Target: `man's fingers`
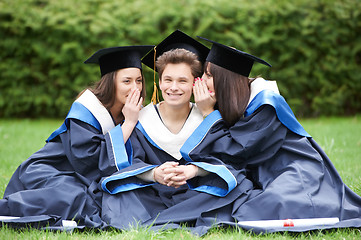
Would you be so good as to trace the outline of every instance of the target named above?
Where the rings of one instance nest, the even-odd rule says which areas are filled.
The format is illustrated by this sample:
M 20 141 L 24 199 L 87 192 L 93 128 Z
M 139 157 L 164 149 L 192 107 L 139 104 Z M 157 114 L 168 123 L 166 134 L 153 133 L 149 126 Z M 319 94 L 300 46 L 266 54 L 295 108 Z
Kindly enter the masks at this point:
M 165 175 L 163 179 L 166 183 L 168 181 L 177 174 L 175 174 L 175 173 L 172 173 Z
M 184 173 L 184 170 L 183 169 L 178 167 L 179 166 L 174 166 L 176 167 L 169 167 L 164 169 L 164 172 L 167 174 L 171 173 L 182 174 Z
M 174 176 L 170 179 L 170 180 L 174 182 L 184 182 L 186 177 L 183 175 L 176 175 Z

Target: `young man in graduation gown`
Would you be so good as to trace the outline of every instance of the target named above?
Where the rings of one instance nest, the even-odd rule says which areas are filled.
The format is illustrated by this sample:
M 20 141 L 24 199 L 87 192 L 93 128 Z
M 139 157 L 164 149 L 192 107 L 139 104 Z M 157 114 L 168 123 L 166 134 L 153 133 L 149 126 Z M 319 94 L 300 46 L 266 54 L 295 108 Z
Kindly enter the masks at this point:
M 213 44 L 207 59 L 203 81 L 196 81 L 194 90 L 195 100 L 202 113 L 207 116 L 203 122 L 188 140 L 198 142 L 197 148 L 185 147 L 180 150 L 189 153 L 189 158 L 194 161 L 204 158 L 210 155 L 237 168 L 247 167 L 248 171 L 247 177 L 251 179 L 255 186 L 254 193 L 260 191 L 246 202 L 237 202 L 233 205 L 232 216 L 238 221 L 325 218 L 338 218 L 340 222 L 327 225 L 311 225 L 291 228 L 277 227 L 257 227 L 252 229 L 257 232 L 290 231 L 305 231 L 314 229 L 346 227 L 361 227 L 361 197 L 352 192 L 343 182 L 332 163 L 325 153 L 304 129 L 297 120 L 283 97 L 273 88 L 271 83 L 259 78 L 250 83 L 249 74 L 255 61 L 270 66 L 267 62 L 254 56 L 207 39 L 205 39 Z M 240 103 L 234 109 L 235 103 Z M 238 90 L 243 91 L 239 94 Z M 244 227 L 250 229 L 253 227 Z
M 0 200 L 0 215 L 8 217 L 0 217 L 1 220 L 15 226 L 23 226 L 31 224 L 38 227 L 45 226 L 52 228 L 63 227 L 64 220 L 73 220 L 81 227 L 103 227 L 107 225 L 101 220 L 101 200 L 102 192 L 98 188 L 98 184 L 101 177 L 106 176 L 128 165 L 128 152 L 131 144 L 127 140 L 137 122 L 140 108 L 144 94 L 144 81 L 141 71 L 141 58 L 154 46 L 129 46 L 108 48 L 99 50 L 84 62 L 99 64 L 102 78 L 94 88 L 83 91 L 73 104 L 62 126 L 49 137 L 45 146 L 20 165 L 12 177 L 4 193 L 4 198 Z
M 195 105 L 190 103 L 194 79 L 202 73 L 201 63 L 209 51 L 206 47 L 185 34 L 177 30 L 164 40 L 142 60 L 147 65 L 154 68 L 154 53 L 157 59 L 156 68 L 159 74 L 159 84 L 164 101 L 156 105 L 150 104 L 140 111 L 139 122 L 130 139 L 132 146 L 132 165 L 102 180 L 102 189 L 108 193 L 103 195 L 103 219 L 116 228 L 125 229 L 138 226 L 151 226 L 155 228 L 178 228 L 183 224 L 202 234 L 205 228 L 210 228 L 217 217 L 231 221 L 230 209 L 233 199 L 246 199 L 247 194 L 240 194 L 252 188 L 252 182 L 245 180 L 245 171 L 241 169 L 235 169 L 214 158 L 205 158 L 194 161 L 188 158 L 186 154 L 181 154 L 180 149 L 198 125 L 202 122 L 203 118 Z M 205 217 L 212 219 L 205 222 Z

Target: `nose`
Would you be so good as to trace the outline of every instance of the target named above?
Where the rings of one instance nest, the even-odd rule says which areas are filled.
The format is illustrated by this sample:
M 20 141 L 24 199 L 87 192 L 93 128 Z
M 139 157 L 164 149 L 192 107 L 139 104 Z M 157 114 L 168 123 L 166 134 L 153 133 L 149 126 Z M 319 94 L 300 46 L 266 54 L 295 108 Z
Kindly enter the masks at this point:
M 137 89 L 141 90 L 142 86 L 140 85 L 139 87 L 139 83 L 138 85 L 136 81 L 133 81 L 131 85 L 131 88 L 132 90 Z
M 178 88 L 177 81 L 173 81 L 171 87 L 169 88 L 173 91 L 177 90 Z

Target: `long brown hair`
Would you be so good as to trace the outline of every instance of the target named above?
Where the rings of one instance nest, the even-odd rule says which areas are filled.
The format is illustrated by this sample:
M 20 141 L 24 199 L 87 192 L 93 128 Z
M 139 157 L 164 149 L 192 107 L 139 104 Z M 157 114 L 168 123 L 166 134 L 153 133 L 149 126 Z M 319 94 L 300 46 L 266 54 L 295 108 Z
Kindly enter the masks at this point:
M 209 64 L 209 72 L 213 77 L 213 81 L 215 93 L 217 101 L 217 107 L 222 117 L 228 126 L 233 126 L 243 115 L 246 109 L 250 96 L 250 80 L 246 77 L 216 65 L 206 61 L 205 66 L 205 72 Z
M 107 110 L 111 110 L 109 109 L 114 105 L 116 93 L 115 81 L 116 79 L 117 70 L 106 74 L 102 77 L 100 81 L 96 83 L 93 87 L 89 89 L 99 100 Z M 146 93 L 145 88 L 145 80 L 143 74 L 141 70 L 142 80 L 142 86 L 141 97 L 145 98 Z

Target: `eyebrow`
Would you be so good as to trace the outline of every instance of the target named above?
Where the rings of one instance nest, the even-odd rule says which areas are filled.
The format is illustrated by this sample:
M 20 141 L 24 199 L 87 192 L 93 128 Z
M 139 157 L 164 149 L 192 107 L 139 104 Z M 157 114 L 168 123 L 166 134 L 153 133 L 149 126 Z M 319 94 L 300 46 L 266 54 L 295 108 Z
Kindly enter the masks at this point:
M 173 76 L 165 75 L 164 74 L 163 78 L 167 78 L 174 79 L 174 77 Z M 175 78 L 178 79 L 184 79 L 188 80 L 190 78 L 184 77 L 186 76 L 183 76 Z
M 121 78 L 126 79 L 132 79 L 132 77 L 128 76 L 124 76 Z M 142 78 L 142 76 L 137 76 L 139 77 L 135 77 L 137 78 L 135 79 Z

